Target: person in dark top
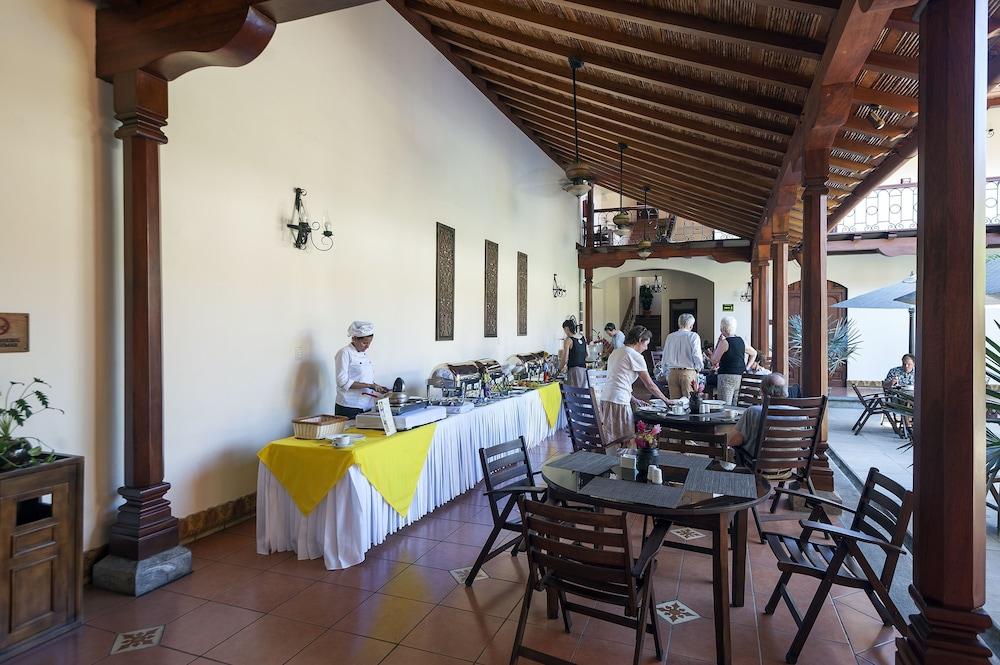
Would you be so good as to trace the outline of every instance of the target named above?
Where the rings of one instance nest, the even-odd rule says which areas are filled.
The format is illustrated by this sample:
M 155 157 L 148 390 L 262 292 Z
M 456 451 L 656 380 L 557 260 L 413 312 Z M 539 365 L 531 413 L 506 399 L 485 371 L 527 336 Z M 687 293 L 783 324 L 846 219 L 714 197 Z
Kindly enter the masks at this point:
M 735 317 L 723 316 L 720 323 L 720 330 L 721 334 L 718 340 L 711 360 L 713 366 L 717 368 L 718 378 L 717 390 L 719 399 L 728 404 L 735 405 L 742 375 L 755 360 L 758 352 L 741 338 L 735 335 L 736 327 Z
M 587 343 L 585 338 L 578 330 L 577 324 L 572 319 L 568 319 L 563 322 L 563 329 L 566 335 L 560 355 L 561 369 L 566 371 L 566 384 L 575 387 L 587 387 L 588 383 L 586 369 Z

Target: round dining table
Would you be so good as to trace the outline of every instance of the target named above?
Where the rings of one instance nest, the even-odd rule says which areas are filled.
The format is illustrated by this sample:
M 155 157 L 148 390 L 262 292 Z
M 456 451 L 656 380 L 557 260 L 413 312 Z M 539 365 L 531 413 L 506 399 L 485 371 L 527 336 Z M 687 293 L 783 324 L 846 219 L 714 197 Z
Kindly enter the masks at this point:
M 725 409 L 704 414 L 690 413 L 676 414 L 665 408 L 649 407 L 638 407 L 634 409 L 633 414 L 636 421 L 643 421 L 668 427 L 675 430 L 718 434 L 732 430 L 746 408 L 728 405 Z M 727 416 L 727 409 L 732 415 Z
M 771 492 L 771 486 L 766 480 L 743 466 L 729 470 L 727 465 L 708 457 L 661 452 L 657 461 L 663 476 L 663 486 L 655 486 L 629 479 L 635 476 L 635 470 L 621 467 L 617 457 L 607 471 L 597 475 L 554 466 L 565 456 L 557 456 L 548 460 L 541 470 L 551 500 L 586 504 L 651 517 L 656 521 L 709 532 L 712 542 L 711 547 L 699 546 L 686 542 L 664 541 L 663 546 L 711 555 L 717 660 L 720 665 L 731 665 L 732 647 L 730 635 L 730 606 L 743 607 L 745 598 L 748 511 L 751 507 L 765 500 Z M 549 597 L 549 617 L 556 618 L 559 604 Z M 729 554 L 732 542 L 732 564 Z

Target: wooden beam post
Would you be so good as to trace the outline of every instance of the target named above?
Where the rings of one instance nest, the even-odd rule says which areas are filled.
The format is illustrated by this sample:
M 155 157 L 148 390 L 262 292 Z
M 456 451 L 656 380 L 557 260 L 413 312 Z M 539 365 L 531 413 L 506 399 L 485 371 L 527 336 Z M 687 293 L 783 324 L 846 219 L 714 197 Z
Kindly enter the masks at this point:
M 593 326 L 593 268 L 586 268 L 584 271 L 584 292 L 585 298 L 584 302 L 585 320 L 585 330 L 584 335 L 589 339 L 594 329 Z
M 584 203 L 585 219 L 586 227 L 585 231 L 586 247 L 591 248 L 595 247 L 594 226 L 594 217 L 595 201 L 593 188 L 591 188 L 586 197 Z
M 911 591 L 920 612 L 910 617 L 910 633 L 897 641 L 897 662 L 906 665 L 984 665 L 990 661 L 990 651 L 977 636 L 991 625 L 990 617 L 981 610 L 985 600 L 985 518 L 984 227 L 986 38 L 987 0 L 929 0 L 920 17 L 920 96 L 917 267 L 917 308 L 921 313 L 916 345 L 920 376 L 915 395 L 914 490 L 917 502 L 913 520 L 914 572 Z
M 760 318 L 759 311 L 762 301 L 760 296 L 761 278 L 760 265 L 756 258 L 756 247 L 754 253 L 750 266 L 751 302 L 750 345 L 758 349 L 760 342 L 760 331 L 759 326 Z
M 769 347 L 769 297 L 768 293 L 770 252 L 772 232 L 770 225 L 766 223 L 758 229 L 753 246 L 751 265 L 752 304 L 751 339 L 751 344 L 758 352 L 758 358 L 762 360 L 770 356 Z
M 168 140 L 162 131 L 167 121 L 167 81 L 156 75 L 138 70 L 114 75 L 114 115 L 122 124 L 115 135 L 123 141 L 124 169 L 124 376 L 125 452 L 124 486 L 117 490 L 125 500 L 111 529 L 110 554 L 133 560 L 145 559 L 179 545 L 178 520 L 172 516 L 169 502 L 163 497 L 170 487 L 164 480 L 163 453 L 161 289 L 160 258 L 160 210 L 158 148 Z
M 788 216 L 787 210 L 777 212 L 772 218 L 772 243 L 771 248 L 773 268 L 772 274 L 773 282 L 772 344 L 773 352 L 770 369 L 781 374 L 787 378 L 789 369 L 788 360 Z

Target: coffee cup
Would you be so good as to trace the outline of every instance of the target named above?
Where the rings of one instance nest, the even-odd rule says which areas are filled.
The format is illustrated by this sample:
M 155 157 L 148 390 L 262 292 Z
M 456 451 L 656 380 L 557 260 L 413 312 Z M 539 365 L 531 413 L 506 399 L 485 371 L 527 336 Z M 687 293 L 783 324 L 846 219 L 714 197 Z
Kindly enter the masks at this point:
M 351 437 L 345 434 L 339 434 L 331 437 L 331 441 L 334 447 L 340 448 L 349 446 L 351 443 Z

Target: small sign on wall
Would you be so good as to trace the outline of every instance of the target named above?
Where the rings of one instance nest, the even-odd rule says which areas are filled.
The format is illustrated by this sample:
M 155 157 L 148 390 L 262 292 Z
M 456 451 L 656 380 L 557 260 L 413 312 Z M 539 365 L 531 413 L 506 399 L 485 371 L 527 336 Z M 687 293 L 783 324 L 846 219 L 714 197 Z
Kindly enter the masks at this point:
M 723 304 L 722 307 L 722 311 L 725 312 L 733 312 L 734 310 L 734 304 L 728 303 L 730 304 Z
M 25 313 L 0 313 L 0 353 L 29 352 L 29 315 Z

